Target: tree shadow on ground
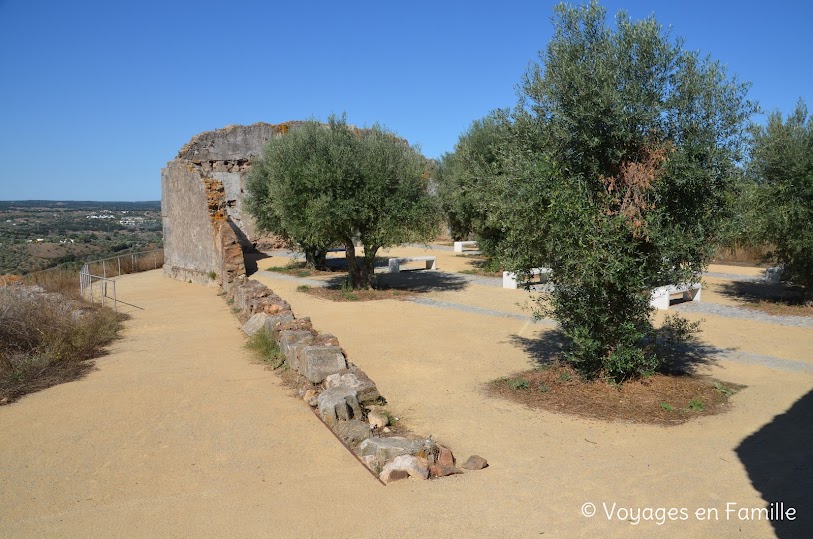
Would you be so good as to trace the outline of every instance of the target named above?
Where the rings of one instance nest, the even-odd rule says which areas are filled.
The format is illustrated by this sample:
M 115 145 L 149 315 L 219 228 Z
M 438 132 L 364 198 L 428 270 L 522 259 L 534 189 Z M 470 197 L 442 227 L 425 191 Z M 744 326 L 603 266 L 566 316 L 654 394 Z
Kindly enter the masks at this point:
M 244 263 L 246 270 L 246 275 L 249 276 L 257 272 L 258 270 L 258 261 L 266 258 L 270 258 L 270 255 L 262 252 L 249 252 L 244 254 Z
M 335 257 L 330 257 L 326 259 L 326 266 L 331 271 L 345 271 L 346 273 L 348 267 L 347 260 L 344 256 L 339 256 Z M 372 265 L 376 268 L 383 267 L 388 267 L 388 258 L 376 256 Z
M 509 342 L 514 346 L 523 350 L 526 354 L 534 367 L 554 364 L 562 358 L 564 353 L 570 345 L 571 341 L 560 328 L 555 330 L 542 331 L 538 337 L 525 337 L 514 334 L 509 337 Z
M 715 360 L 714 356 L 724 351 L 719 348 L 705 344 L 692 335 L 676 343 L 671 342 L 666 331 L 662 328 L 657 331 L 656 343 L 657 341 L 660 353 L 665 360 L 664 371 L 669 374 L 678 375 L 694 375 L 700 367 L 712 364 Z M 572 342 L 561 329 L 541 331 L 539 337 L 525 337 L 514 334 L 510 336 L 510 343 L 524 351 L 528 356 L 533 367 L 553 364 L 563 359 L 565 353 L 569 348 Z
M 813 390 L 798 400 L 792 407 L 756 432 L 744 439 L 736 449 L 737 454 L 747 471 L 752 484 L 761 494 L 766 504 L 783 502 L 786 509 L 792 507 L 796 509 L 796 520 L 780 520 L 774 519 L 771 523 L 777 536 L 781 538 L 813 537 L 813 486 Z
M 459 291 L 463 290 L 469 286 L 469 281 L 460 275 L 438 271 L 414 270 L 410 270 L 397 273 L 390 273 L 378 274 L 377 279 L 380 286 L 400 289 L 414 292 L 423 293 L 437 291 Z
M 803 288 L 779 283 L 779 284 L 755 281 L 732 281 L 734 282 L 724 283 L 719 285 L 720 293 L 731 298 L 751 302 L 769 301 L 787 305 L 803 305 L 804 301 Z
M 382 273 L 376 274 L 376 287 L 384 289 L 389 288 L 418 293 L 424 293 L 436 291 L 459 291 L 465 289 L 470 283 L 464 278 L 455 274 L 436 271 L 410 270 L 397 273 Z M 328 279 L 327 288 L 340 288 L 346 281 L 345 274 Z

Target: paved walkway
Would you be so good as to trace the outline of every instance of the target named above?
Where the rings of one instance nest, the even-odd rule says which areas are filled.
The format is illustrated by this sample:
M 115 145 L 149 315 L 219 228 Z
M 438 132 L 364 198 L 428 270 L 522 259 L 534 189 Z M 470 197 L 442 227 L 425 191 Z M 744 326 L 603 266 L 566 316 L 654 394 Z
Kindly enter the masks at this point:
M 598 422 L 532 410 L 484 395 L 484 383 L 528 367 L 534 342 L 550 328 L 511 317 L 497 317 L 393 300 L 364 303 L 332 303 L 296 291 L 297 282 L 262 277 L 303 316 L 311 316 L 317 329 L 337 335 L 350 358 L 367 371 L 390 401 L 390 409 L 418 433 L 431 434 L 452 447 L 460 458 L 476 452 L 490 460 L 490 468 L 437 482 L 406 481 L 383 487 L 370 477 L 301 402 L 243 350 L 238 323 L 215 289 L 168 280 L 157 271 L 121 277 L 117 290 L 132 315 L 122 339 L 85 379 L 48 389 L 0 410 L 0 537 L 527 537 L 552 536 L 771 537 L 774 530 L 767 522 L 712 521 L 644 522 L 635 527 L 624 519 L 606 519 L 602 505 L 723 508 L 729 500 L 744 506 L 765 507 L 758 479 L 739 448 L 811 392 L 813 376 L 725 360 L 709 368 L 709 373 L 749 387 L 736 396 L 730 412 L 673 428 Z M 775 327 L 764 340 L 778 359 L 796 355 L 784 332 L 797 332 L 807 350 L 812 341 L 810 329 Z M 493 288 L 473 286 L 457 294 L 471 304 L 508 312 Z M 765 457 L 787 454 L 772 435 Z M 597 503 L 599 514 L 589 519 L 580 513 L 585 502 Z M 813 446 L 806 431 L 795 440 L 794 448 Z M 760 347 L 747 342 L 743 350 L 759 354 Z

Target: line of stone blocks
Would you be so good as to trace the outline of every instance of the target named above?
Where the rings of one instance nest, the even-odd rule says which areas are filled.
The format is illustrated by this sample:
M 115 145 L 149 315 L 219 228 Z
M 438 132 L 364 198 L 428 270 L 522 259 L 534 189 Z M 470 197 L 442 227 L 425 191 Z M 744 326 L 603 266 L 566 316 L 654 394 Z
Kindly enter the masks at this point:
M 317 333 L 308 317 L 296 319 L 288 303 L 257 281 L 246 280 L 231 289 L 234 303 L 248 319 L 242 329 L 248 336 L 264 329 L 274 338 L 287 365 L 308 380 L 315 387 L 304 394 L 310 406 L 314 407 L 321 418 L 341 439 L 353 449 L 370 469 L 380 473 L 383 482 L 408 477 L 428 478 L 431 469 L 439 467 L 439 450 L 450 451 L 437 445 L 430 439 L 417 439 L 373 436 L 375 428 L 386 428 L 386 419 L 382 425 L 372 426 L 381 420 L 382 411 L 373 411 L 374 407 L 385 402 L 374 382 L 360 369 L 348 361 L 335 335 Z M 431 475 L 437 477 L 460 472 L 451 462 Z

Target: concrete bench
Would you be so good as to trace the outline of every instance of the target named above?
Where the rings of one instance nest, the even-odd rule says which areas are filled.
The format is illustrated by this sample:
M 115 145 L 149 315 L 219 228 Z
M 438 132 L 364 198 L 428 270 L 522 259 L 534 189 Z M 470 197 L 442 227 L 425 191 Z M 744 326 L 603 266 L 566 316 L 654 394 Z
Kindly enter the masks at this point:
M 701 299 L 702 286 L 699 282 L 694 284 L 690 284 L 668 285 L 656 288 L 651 292 L 650 305 L 656 309 L 665 310 L 669 308 L 671 295 L 682 294 L 683 300 L 700 301 Z
M 391 273 L 400 273 L 400 265 L 412 262 L 425 262 L 425 269 L 429 269 L 436 270 L 436 256 L 425 256 L 423 257 L 390 258 L 388 261 L 389 271 Z
M 454 252 L 459 253 L 463 252 L 465 246 L 470 246 L 476 249 L 478 246 L 476 241 L 454 241 Z
M 518 289 L 517 273 L 504 271 L 503 274 L 503 288 L 512 289 Z M 541 279 L 541 276 L 549 274 L 552 270 L 549 268 L 530 268 L 530 276 L 539 275 Z

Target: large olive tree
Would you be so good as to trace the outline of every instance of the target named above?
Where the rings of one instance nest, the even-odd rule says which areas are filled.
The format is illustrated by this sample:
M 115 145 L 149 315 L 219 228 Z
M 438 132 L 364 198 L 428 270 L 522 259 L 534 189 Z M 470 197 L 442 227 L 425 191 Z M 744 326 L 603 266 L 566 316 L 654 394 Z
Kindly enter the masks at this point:
M 757 212 L 750 216 L 761 225 L 761 239 L 775 246 L 775 259 L 784 266 L 783 277 L 804 287 L 807 302 L 813 302 L 813 116 L 808 116 L 807 108 L 801 100 L 792 114 L 784 122 L 781 114 L 776 112 L 769 115 L 767 126 L 756 128 L 751 168 L 757 183 Z
M 429 177 L 427 160 L 404 140 L 377 125 L 370 128 L 357 129 L 347 125 L 345 119 L 332 116 L 326 125 L 311 120 L 268 142 L 260 161 L 254 164 L 248 181 L 249 209 L 262 229 L 283 234 L 303 246 L 322 250 L 338 242 L 346 248 L 350 284 L 354 288 L 368 288 L 373 285 L 375 255 L 380 249 L 404 242 L 430 240 L 437 231 L 438 215 L 435 198 L 428 194 Z M 357 240 L 363 248 L 363 255 L 356 256 L 354 246 Z
M 718 228 L 727 211 L 727 196 L 738 162 L 742 160 L 748 119 L 755 108 L 746 98 L 747 85 L 728 77 L 722 64 L 688 51 L 652 18 L 632 22 L 622 11 L 612 27 L 607 23 L 605 9 L 593 2 L 582 6 L 560 5 L 555 8 L 553 39 L 521 83 L 521 100 L 513 116 L 510 141 L 501 151 L 501 172 L 492 179 L 505 193 L 512 189 L 518 198 L 504 197 L 493 218 L 501 222 L 505 231 L 517 230 L 502 248 L 504 258 L 526 268 L 533 258 L 552 268 L 553 290 L 543 311 L 554 316 L 573 342 L 566 356 L 582 371 L 622 380 L 659 369 L 663 363 L 656 351 L 649 299 L 651 289 L 664 284 L 695 281 L 712 256 Z M 534 223 L 534 232 L 521 223 Z

